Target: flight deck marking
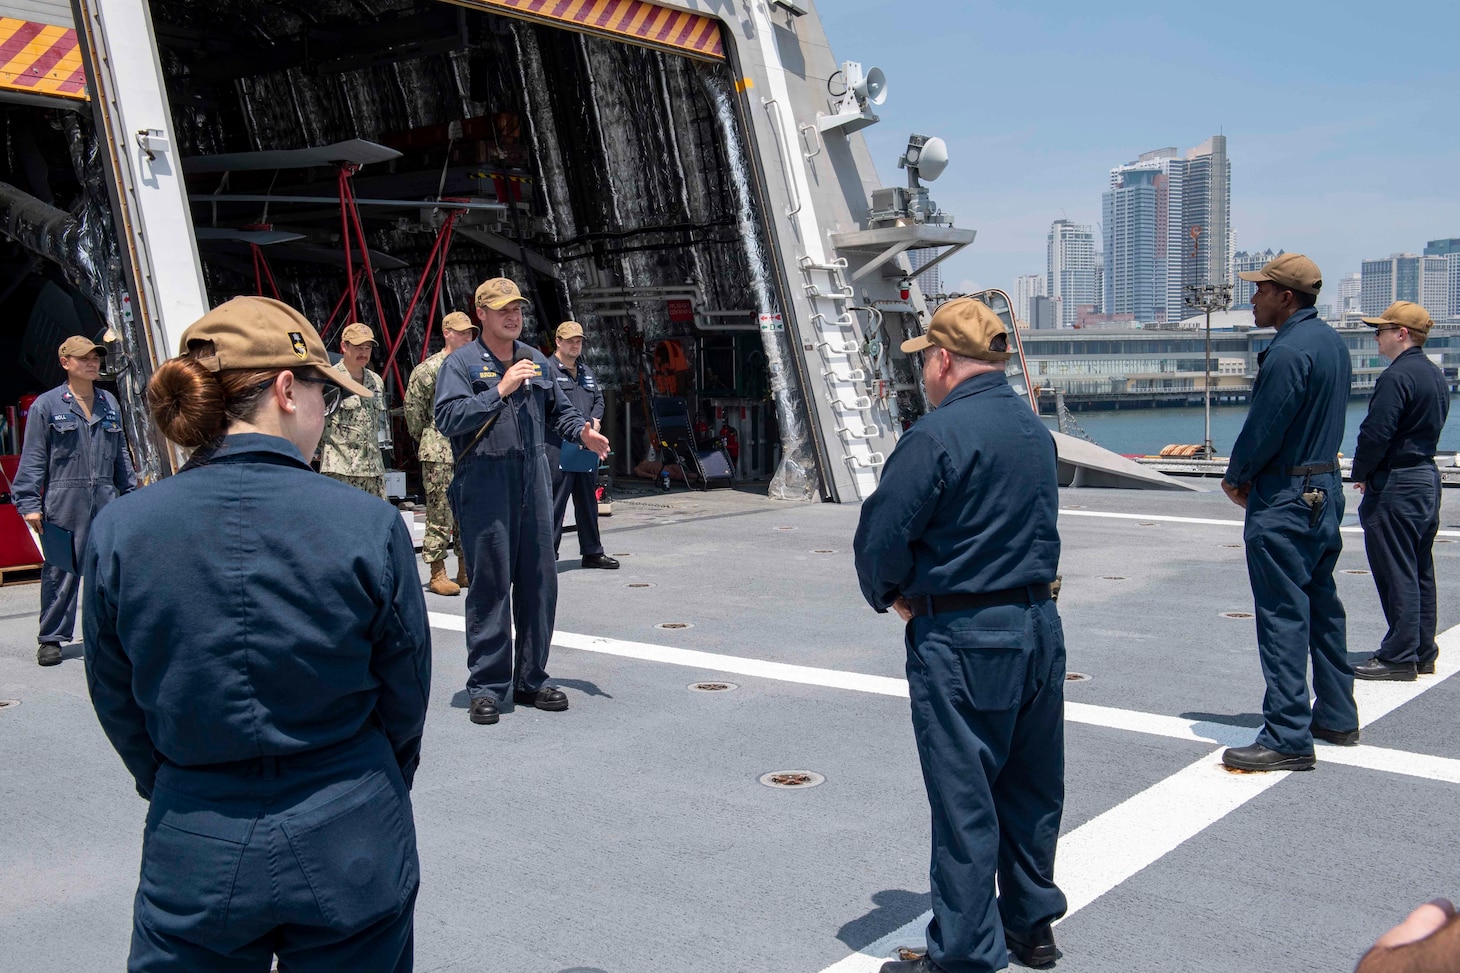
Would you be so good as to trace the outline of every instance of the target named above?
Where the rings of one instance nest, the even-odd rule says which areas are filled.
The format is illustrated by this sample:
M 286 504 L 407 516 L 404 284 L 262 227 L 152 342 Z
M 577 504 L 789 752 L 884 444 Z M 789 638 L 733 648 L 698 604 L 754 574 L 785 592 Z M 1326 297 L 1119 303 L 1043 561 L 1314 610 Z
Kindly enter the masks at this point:
M 1131 514 L 1126 513 L 1094 511 L 1061 507 L 1058 512 L 1061 516 L 1082 517 L 1128 520 L 1218 526 L 1243 527 L 1244 521 L 1207 518 L 1200 518 L 1165 515 Z M 1447 537 L 1460 537 L 1460 530 L 1438 530 L 1438 536 Z M 1362 534 L 1362 528 L 1358 526 L 1342 526 L 1341 532 Z
M 1221 768 L 1219 748 L 1062 836 L 1058 848 L 1058 881 L 1068 900 L 1067 917 L 1093 902 L 1284 779 L 1289 773 L 1230 774 Z M 758 660 L 653 644 L 558 632 L 553 645 L 622 657 L 746 675 L 787 682 L 906 698 L 909 692 L 904 679 Z M 1253 728 L 1066 701 L 1065 721 L 1196 742 L 1219 743 L 1222 747 L 1246 745 L 1257 733 Z M 1371 724 L 1460 671 L 1460 625 L 1436 636 L 1441 652 L 1435 675 L 1410 682 L 1359 682 L 1354 685 L 1363 725 Z M 1460 760 L 1368 746 L 1342 747 L 1318 745 L 1319 761 L 1451 783 L 1460 783 Z M 898 946 L 921 942 L 932 912 L 927 912 L 821 971 L 825 973 L 875 973 Z M 432 627 L 464 633 L 465 617 L 431 611 Z

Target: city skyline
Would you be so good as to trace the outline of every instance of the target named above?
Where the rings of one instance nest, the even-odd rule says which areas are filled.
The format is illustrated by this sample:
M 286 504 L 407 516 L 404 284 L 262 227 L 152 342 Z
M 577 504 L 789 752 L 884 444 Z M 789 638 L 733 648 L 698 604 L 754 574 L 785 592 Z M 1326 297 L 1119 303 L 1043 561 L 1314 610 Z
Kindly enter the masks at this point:
M 1047 230 L 1056 218 L 1090 226 L 1099 222 L 1110 167 L 1156 145 L 1197 145 L 1214 132 L 1227 136 L 1236 155 L 1231 214 L 1233 251 L 1281 249 L 1306 253 L 1331 281 L 1361 270 L 1362 260 L 1421 249 L 1426 241 L 1460 235 L 1460 199 L 1449 184 L 1460 162 L 1460 131 L 1434 121 L 1452 115 L 1460 69 L 1448 48 L 1460 21 L 1460 10 L 1445 5 L 1427 13 L 1426 30 L 1417 33 L 1400 18 L 1377 18 L 1355 1 L 1255 8 L 1234 44 L 1235 23 L 1216 30 L 1206 10 L 1136 0 L 1113 9 L 1053 0 L 1040 6 L 924 0 L 918 21 L 937 25 L 934 32 L 888 29 L 907 20 L 906 6 L 889 0 L 841 0 L 819 5 L 835 56 L 881 67 L 888 77 L 888 100 L 877 110 L 883 121 L 862 132 L 885 185 L 903 181 L 894 164 L 910 132 L 941 136 L 948 143 L 951 164 L 930 192 L 959 225 L 978 230 L 976 241 L 941 267 L 947 289 L 1010 288 L 1016 278 L 1044 268 Z M 1406 57 L 1380 71 L 1355 70 L 1359 51 L 1405 49 Z M 989 43 L 994 37 L 1038 39 L 1038 70 L 1030 70 L 1028 45 Z

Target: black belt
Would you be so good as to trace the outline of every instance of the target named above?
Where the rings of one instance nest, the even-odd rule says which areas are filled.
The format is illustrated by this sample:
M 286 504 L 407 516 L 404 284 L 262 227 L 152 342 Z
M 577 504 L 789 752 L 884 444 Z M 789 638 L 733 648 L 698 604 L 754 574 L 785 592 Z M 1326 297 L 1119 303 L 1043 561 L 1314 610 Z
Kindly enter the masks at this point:
M 1270 466 L 1261 471 L 1261 475 L 1285 475 L 1290 477 L 1305 476 L 1335 472 L 1340 468 L 1338 462 L 1329 462 L 1284 468 L 1276 466 Z
M 989 592 L 973 593 L 960 593 L 926 596 L 908 596 L 907 600 L 914 616 L 922 616 L 981 608 L 1012 605 L 1027 605 L 1052 599 L 1053 594 L 1051 584 L 1041 583 Z

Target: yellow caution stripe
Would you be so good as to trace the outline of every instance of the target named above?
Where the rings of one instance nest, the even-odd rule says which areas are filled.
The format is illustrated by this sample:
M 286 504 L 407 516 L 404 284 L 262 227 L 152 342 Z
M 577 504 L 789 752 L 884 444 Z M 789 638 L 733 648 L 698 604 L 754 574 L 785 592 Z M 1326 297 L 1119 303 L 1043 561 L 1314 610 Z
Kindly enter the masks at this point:
M 78 39 L 74 29 L 9 18 L 0 18 L 0 88 L 43 95 L 58 96 L 78 100 L 87 100 L 86 82 Z
M 716 19 L 639 0 L 453 0 L 458 3 L 520 18 L 547 22 L 566 28 L 611 35 L 627 41 L 713 59 L 724 59 L 725 55 L 719 23 Z

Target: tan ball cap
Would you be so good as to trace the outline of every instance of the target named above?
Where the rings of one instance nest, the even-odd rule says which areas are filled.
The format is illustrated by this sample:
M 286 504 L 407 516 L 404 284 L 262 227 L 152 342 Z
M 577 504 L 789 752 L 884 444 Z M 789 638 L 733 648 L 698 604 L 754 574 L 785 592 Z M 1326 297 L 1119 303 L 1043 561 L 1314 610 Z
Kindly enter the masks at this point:
M 477 326 L 466 313 L 457 311 L 449 313 L 442 319 L 442 331 L 451 331 L 466 332 L 479 330 Z
M 971 298 L 958 298 L 944 303 L 936 310 L 925 334 L 901 343 L 901 350 L 905 353 L 919 352 L 931 346 L 935 346 L 965 357 L 994 362 L 1003 362 L 1012 357 L 1012 351 L 991 351 L 991 346 L 996 336 L 1004 336 L 1007 342 L 1007 330 L 998 316 L 984 304 Z
M 92 351 L 96 351 L 103 355 L 107 354 L 107 348 L 79 335 L 68 338 L 59 347 L 58 354 L 63 357 L 80 357 L 88 354 Z
M 1317 265 L 1303 254 L 1285 253 L 1268 262 L 1258 271 L 1239 272 L 1238 276 L 1243 280 L 1256 283 L 1270 281 L 1283 288 L 1314 295 L 1318 294 L 1322 286 L 1322 275 Z
M 560 324 L 556 330 L 555 337 L 557 340 L 561 340 L 574 337 L 581 337 L 585 334 L 584 330 L 580 324 L 574 321 L 567 321 Z
M 530 303 L 522 295 L 515 282 L 507 278 L 493 278 L 482 283 L 475 292 L 475 306 L 485 307 L 499 311 L 514 302 Z
M 373 344 L 377 343 L 372 329 L 362 323 L 350 323 L 343 331 L 341 337 L 343 342 L 354 345 L 369 343 Z
M 1422 306 L 1406 301 L 1398 301 L 1391 304 L 1379 318 L 1361 318 L 1364 324 L 1377 328 L 1385 326 L 1403 327 L 1413 332 L 1425 334 L 1434 326 L 1430 315 Z
M 289 369 L 339 386 L 349 392 L 368 398 L 374 397 L 371 391 L 331 365 L 323 343 L 314 327 L 295 309 L 279 301 L 262 297 L 240 296 L 216 307 L 186 329 L 180 340 L 179 356 L 189 356 L 196 345 L 212 342 L 212 354 L 197 360 L 210 371 L 242 369 Z

